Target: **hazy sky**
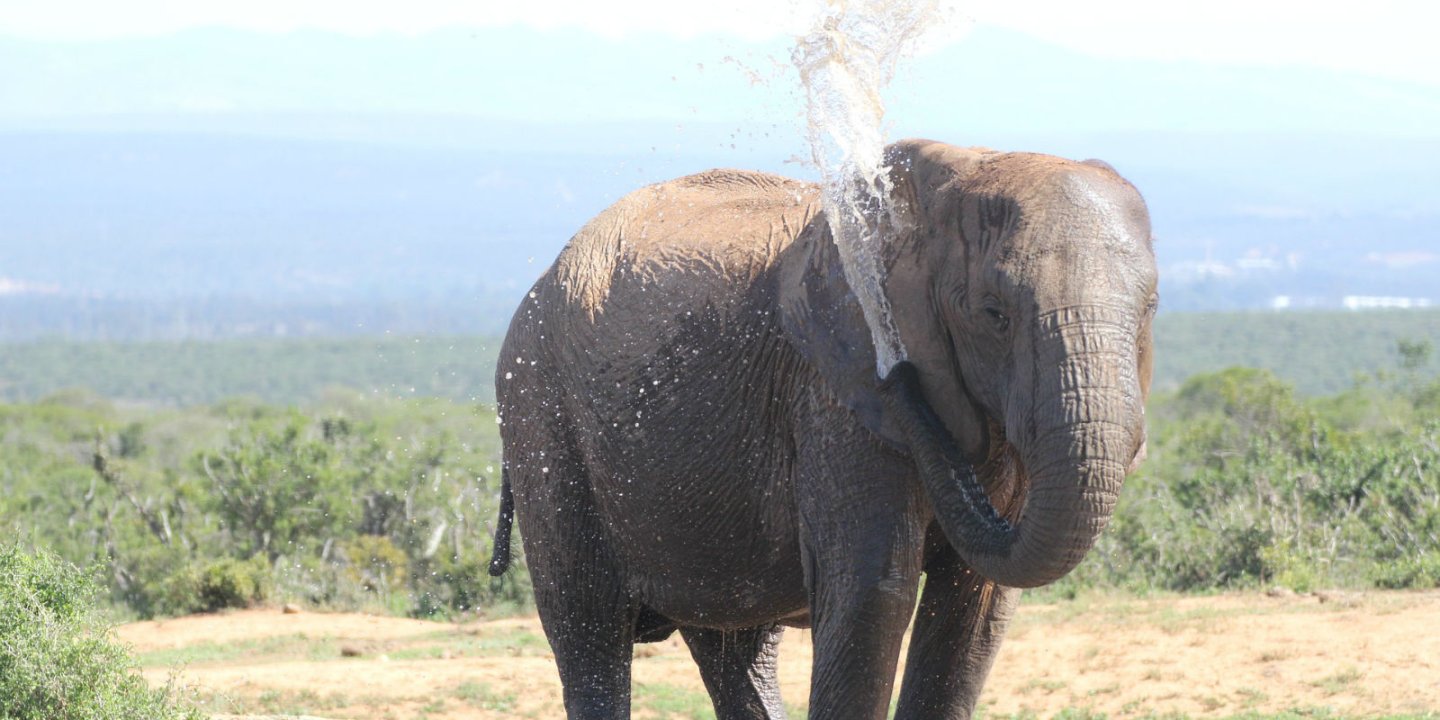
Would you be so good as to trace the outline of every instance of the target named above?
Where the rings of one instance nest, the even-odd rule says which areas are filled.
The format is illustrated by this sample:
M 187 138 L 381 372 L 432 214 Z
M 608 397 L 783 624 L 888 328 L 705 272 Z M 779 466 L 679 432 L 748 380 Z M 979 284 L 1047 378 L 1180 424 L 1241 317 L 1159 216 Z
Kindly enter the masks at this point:
M 967 20 L 1017 29 L 1055 43 L 1092 54 L 1139 58 L 1184 59 L 1239 65 L 1299 65 L 1356 71 L 1440 87 L 1440 45 L 1432 37 L 1440 22 L 1440 4 L 1431 0 L 1374 0 L 1343 2 L 1328 0 L 1206 0 L 1194 3 L 1171 3 L 1146 0 L 991 0 L 952 3 L 962 28 Z M 765 0 L 694 3 L 661 0 L 407 0 L 249 0 L 226 2 L 191 0 L 0 0 L 0 34 L 46 39 L 81 39 L 166 33 L 195 26 L 223 26 L 278 32 L 310 27 L 357 35 L 384 32 L 416 33 L 445 28 L 522 24 L 540 28 L 577 27 L 612 37 L 652 31 L 683 37 L 713 31 L 756 41 L 797 32 L 820 3 Z

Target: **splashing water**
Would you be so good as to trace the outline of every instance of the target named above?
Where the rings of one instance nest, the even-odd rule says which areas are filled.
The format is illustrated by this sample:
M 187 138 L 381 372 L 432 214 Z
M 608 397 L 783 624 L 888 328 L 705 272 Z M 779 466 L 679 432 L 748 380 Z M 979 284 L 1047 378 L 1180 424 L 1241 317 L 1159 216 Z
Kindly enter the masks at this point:
M 884 377 L 906 354 L 883 286 L 882 245 L 898 230 L 899 218 L 891 204 L 891 184 L 885 160 L 884 106 L 880 93 L 892 78 L 899 60 L 908 54 L 931 26 L 943 24 L 941 0 L 828 0 L 808 34 L 798 38 L 791 55 L 806 92 L 808 141 L 822 178 L 824 205 L 847 279 L 860 304 L 875 343 L 878 376 Z

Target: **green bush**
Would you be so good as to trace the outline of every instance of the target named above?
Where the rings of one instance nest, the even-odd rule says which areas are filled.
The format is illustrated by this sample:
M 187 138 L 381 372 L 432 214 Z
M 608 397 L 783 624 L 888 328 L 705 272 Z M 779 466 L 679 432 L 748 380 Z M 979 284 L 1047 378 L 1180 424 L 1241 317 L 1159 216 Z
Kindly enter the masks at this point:
M 350 562 L 347 573 L 351 580 L 368 592 L 385 594 L 404 588 L 408 579 L 408 559 L 405 553 L 387 537 L 379 535 L 360 535 L 343 545 Z
M 1151 399 L 1151 458 L 1126 484 L 1112 525 L 1093 554 L 1065 583 L 1072 586 L 1115 586 L 1196 591 L 1278 584 L 1302 591 L 1337 586 L 1403 588 L 1434 587 L 1440 580 L 1440 415 L 1425 392 L 1413 393 L 1411 380 L 1373 379 L 1337 396 L 1306 401 L 1269 372 L 1238 368 L 1190 379 L 1175 394 Z
M 35 405 L 0 405 L 0 531 L 78 564 L 102 568 L 112 602 L 138 617 L 176 615 L 283 599 L 331 609 L 434 615 L 524 605 L 530 595 L 522 557 L 511 574 L 497 582 L 484 573 L 498 501 L 498 440 L 493 409 L 435 399 L 389 400 L 338 390 L 327 394 L 324 407 L 304 411 L 242 400 L 184 409 L 113 405 L 80 393 L 61 395 Z
M 91 611 L 100 590 L 86 573 L 46 552 L 30 553 L 13 546 L 0 549 L 0 718 L 10 720 L 200 720 L 199 711 L 182 706 L 170 691 L 151 689 L 138 672 L 124 649 L 113 641 Z
M 1377 565 L 1373 573 L 1372 580 L 1377 587 L 1395 589 L 1440 587 L 1440 550 L 1433 549 L 1426 552 L 1399 558 Z
M 224 558 L 209 564 L 199 574 L 198 596 L 201 610 L 214 611 L 230 608 L 243 608 L 262 603 L 269 598 L 272 586 L 269 565 L 260 556 L 243 561 L 232 558 Z
M 524 611 L 532 600 L 528 574 L 522 566 L 498 578 L 488 576 L 489 559 L 478 555 L 470 555 L 462 559 L 447 555 L 426 563 L 430 570 L 417 585 L 417 606 L 414 614 L 420 616 L 445 616 L 461 613 L 483 612 L 490 616 L 503 616 Z

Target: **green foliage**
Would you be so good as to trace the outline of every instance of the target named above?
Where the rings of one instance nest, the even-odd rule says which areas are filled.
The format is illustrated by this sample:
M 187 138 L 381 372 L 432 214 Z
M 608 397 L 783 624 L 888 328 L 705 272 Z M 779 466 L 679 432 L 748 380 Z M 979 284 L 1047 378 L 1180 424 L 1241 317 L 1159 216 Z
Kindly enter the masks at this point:
M 241 400 L 179 410 L 117 406 L 83 393 L 69 393 L 26 406 L 0 406 L 0 530 L 49 548 L 75 563 L 104 566 L 112 599 L 142 617 L 215 610 L 273 601 L 424 615 L 521 609 L 530 597 L 523 560 L 509 576 L 494 580 L 485 573 L 498 501 L 498 441 L 492 409 L 440 400 L 383 400 L 333 390 L 321 405 L 302 411 Z
M 408 557 L 389 537 L 378 535 L 361 535 L 345 543 L 343 549 L 349 561 L 348 572 L 351 580 L 370 592 L 390 592 L 403 587 L 408 577 Z
M 356 485 L 356 479 L 348 475 L 360 469 L 344 463 L 346 459 L 330 438 L 307 436 L 309 420 L 296 412 L 285 417 L 259 420 L 233 432 L 229 443 L 213 455 L 202 452 L 196 462 L 209 483 L 210 497 L 218 518 L 230 536 L 230 545 L 247 558 L 263 553 L 271 561 L 288 552 L 306 552 L 306 542 L 333 537 L 345 527 L 355 522 L 356 507 L 350 492 Z
M 24 405 L 0 405 L 0 531 L 78 564 L 102 567 L 110 600 L 137 616 L 172 615 L 277 601 L 423 615 L 510 612 L 530 602 L 524 559 L 509 576 L 493 580 L 486 572 L 498 496 L 499 444 L 491 407 L 467 401 L 388 397 L 408 389 L 389 380 L 380 393 L 317 389 L 321 378 L 370 376 L 349 372 L 376 355 L 399 359 L 397 367 L 440 369 L 456 386 L 414 384 L 415 392 L 477 396 L 489 381 L 436 362 L 437 355 L 479 345 L 443 339 L 417 342 L 357 340 L 110 346 L 77 349 L 98 382 L 110 383 L 139 363 L 126 392 L 169 401 L 211 396 L 237 377 L 275 376 L 274 390 L 289 401 L 312 398 L 300 408 L 241 398 L 182 408 L 132 405 L 69 389 Z M 1434 375 L 1435 313 L 1361 313 L 1281 316 L 1162 317 L 1158 329 L 1160 370 L 1219 360 L 1228 352 L 1255 352 L 1254 326 L 1274 335 L 1271 345 L 1319 323 L 1357 338 L 1414 331 L 1405 342 L 1356 350 L 1343 341 L 1287 346 L 1287 373 L 1238 368 L 1197 375 L 1151 397 L 1150 459 L 1123 491 L 1120 508 L 1096 552 L 1056 590 L 1063 594 L 1088 585 L 1199 590 L 1278 583 L 1300 589 L 1328 586 L 1433 587 L 1440 583 L 1440 386 Z M 1337 394 L 1308 398 L 1290 379 L 1306 364 L 1340 368 L 1364 355 L 1368 373 Z M 53 365 L 63 375 L 69 346 L 39 344 L 0 354 L 0 367 Z M 1225 344 L 1197 335 L 1175 347 L 1178 329 L 1224 333 Z M 170 374 L 205 390 L 173 393 Z M 112 374 L 94 369 L 121 360 Z
M 48 553 L 31 553 L 11 545 L 0 549 L 0 718 L 14 720 L 199 720 L 199 712 L 181 706 L 169 690 L 152 690 L 136 670 L 135 664 L 122 647 L 113 642 L 92 614 L 97 589 L 88 574 Z
M 1403 553 L 1398 556 L 1379 564 L 1374 568 L 1371 578 L 1376 587 L 1395 589 L 1431 587 L 1440 587 L 1440 549 L 1432 549 L 1413 554 Z
M 259 556 L 246 560 L 238 560 L 234 558 L 222 558 L 206 565 L 193 575 L 195 582 L 194 589 L 185 594 L 195 599 L 195 610 L 214 611 L 230 608 L 243 608 L 262 603 L 273 593 L 270 566 Z
M 1415 391 L 1415 377 L 1375 376 L 1337 396 L 1305 400 L 1270 372 L 1239 368 L 1192 378 L 1173 394 L 1152 399 L 1150 459 L 1127 484 L 1112 526 L 1091 558 L 1065 584 L 1070 586 L 1109 585 L 1193 591 L 1277 583 L 1302 592 L 1328 586 L 1433 587 L 1440 585 L 1440 414 L 1430 400 L 1440 381 Z

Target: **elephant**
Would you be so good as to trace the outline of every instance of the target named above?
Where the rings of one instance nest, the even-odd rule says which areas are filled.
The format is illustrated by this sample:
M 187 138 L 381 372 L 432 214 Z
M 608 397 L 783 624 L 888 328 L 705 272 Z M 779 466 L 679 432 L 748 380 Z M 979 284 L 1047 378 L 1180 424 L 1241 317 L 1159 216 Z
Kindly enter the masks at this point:
M 812 627 L 811 719 L 887 717 L 904 635 L 912 633 L 895 718 L 965 718 L 973 712 L 1022 589 L 1054 582 L 1082 561 L 1112 517 L 1122 481 L 1143 457 L 1157 279 L 1148 211 L 1138 190 L 1106 163 L 904 140 L 885 149 L 896 228 L 880 248 L 884 287 L 907 357 L 880 379 L 872 337 L 842 268 L 818 185 L 757 172 L 713 170 L 636 190 L 587 222 L 534 285 L 512 318 L 495 375 L 503 451 L 501 503 L 491 574 L 509 565 L 511 522 L 518 520 L 540 620 L 554 653 L 569 718 L 629 717 L 633 644 L 682 634 L 721 719 L 785 717 L 776 679 L 777 644 L 785 627 Z

